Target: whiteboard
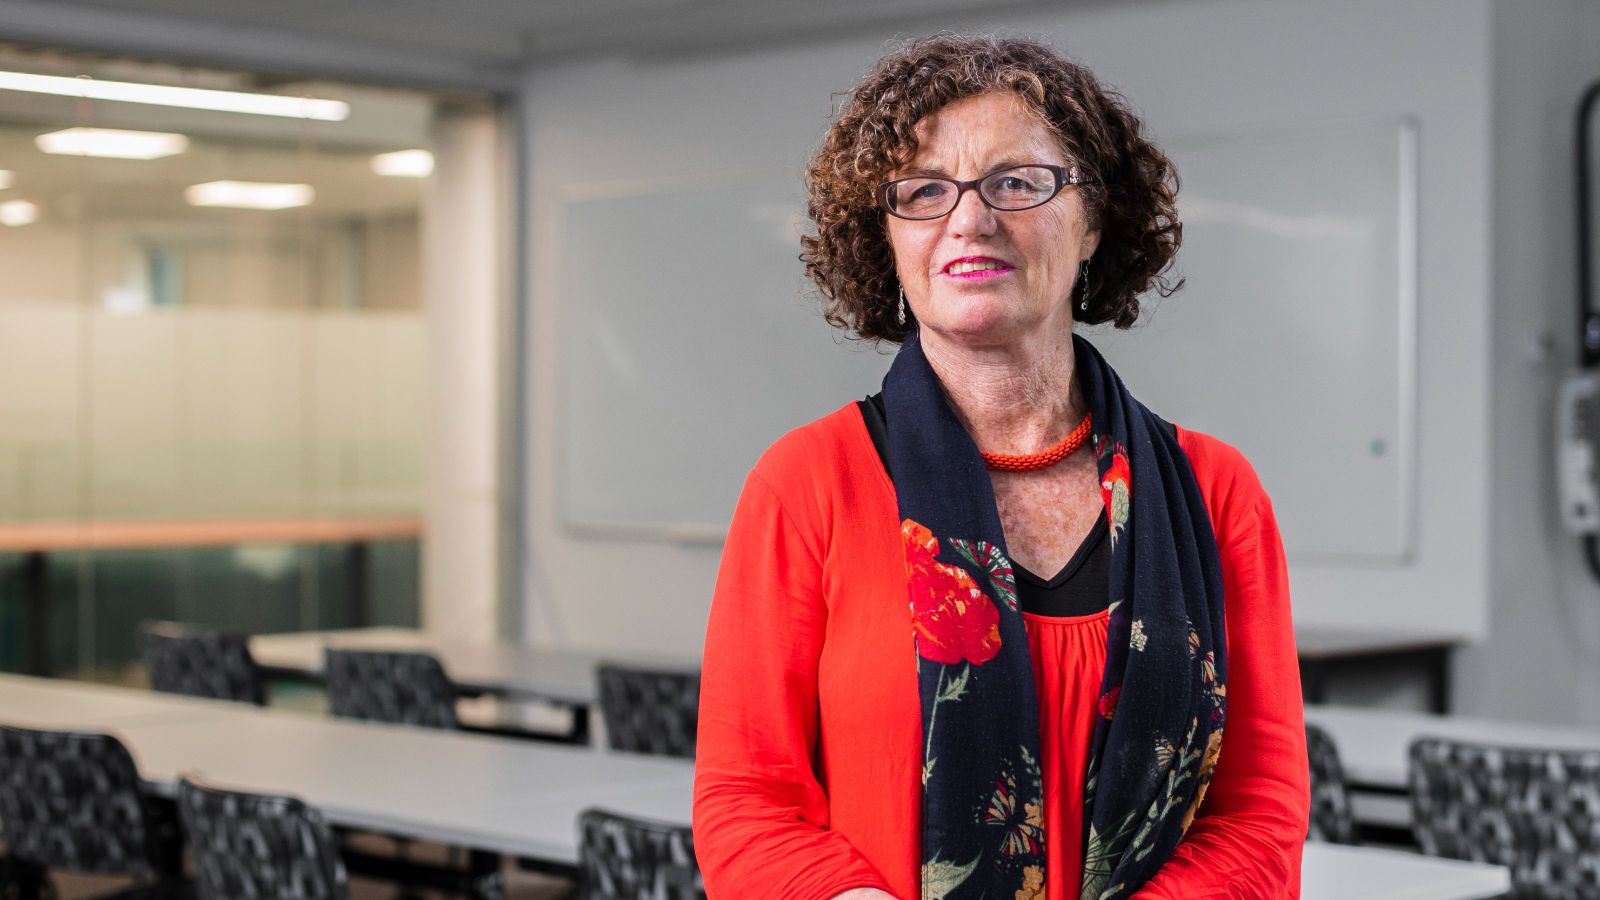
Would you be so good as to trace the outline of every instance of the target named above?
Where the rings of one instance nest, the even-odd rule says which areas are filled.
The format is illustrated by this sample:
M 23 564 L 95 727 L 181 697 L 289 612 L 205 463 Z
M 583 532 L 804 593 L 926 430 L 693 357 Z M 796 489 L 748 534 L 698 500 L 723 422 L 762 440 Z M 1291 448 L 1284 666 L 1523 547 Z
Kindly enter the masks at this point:
M 1179 214 L 1185 231 L 1176 269 L 1187 285 L 1170 299 L 1148 298 L 1139 326 L 1127 333 L 1095 328 L 1084 333 L 1105 353 L 1137 397 L 1172 422 L 1219 436 L 1249 457 L 1271 497 L 1290 558 L 1400 563 L 1413 552 L 1415 524 L 1417 219 L 1416 124 L 1402 120 L 1358 126 L 1169 141 L 1165 146 L 1180 172 Z
M 881 354 L 869 344 L 847 341 L 823 320 L 797 256 L 804 222 L 801 179 L 795 172 L 779 172 L 709 181 L 660 185 L 601 185 L 573 190 L 566 198 L 561 298 L 562 348 L 560 499 L 564 526 L 578 533 L 715 542 L 723 539 L 744 478 L 763 450 L 788 430 L 878 390 L 894 347 Z
M 1186 229 L 1177 269 L 1188 285 L 1171 299 L 1147 298 L 1142 323 L 1129 332 L 1086 330 L 1142 400 L 1172 422 L 1222 437 L 1250 457 L 1272 497 L 1290 557 L 1399 561 L 1412 551 L 1414 524 L 1416 249 L 1416 125 L 1402 121 L 1174 140 L 1164 144 L 1183 176 L 1178 205 Z M 790 172 L 667 185 L 610 184 L 577 189 L 565 196 L 561 306 L 561 513 L 570 531 L 678 540 L 721 540 L 745 474 L 764 448 L 786 431 L 877 389 L 892 357 L 843 338 L 823 321 L 797 258 L 804 219 L 800 179 Z

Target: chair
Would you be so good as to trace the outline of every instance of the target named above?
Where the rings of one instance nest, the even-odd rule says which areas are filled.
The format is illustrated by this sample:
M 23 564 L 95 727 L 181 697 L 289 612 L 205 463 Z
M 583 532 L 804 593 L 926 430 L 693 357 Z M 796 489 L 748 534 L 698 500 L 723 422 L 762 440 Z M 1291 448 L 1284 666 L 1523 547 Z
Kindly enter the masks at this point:
M 224 790 L 199 784 L 186 777 L 179 781 L 178 808 L 188 841 L 198 896 L 203 900 L 274 900 L 291 897 L 300 900 L 349 900 L 351 891 L 332 831 L 317 811 L 295 797 Z
M 1600 896 L 1600 752 L 1489 746 L 1436 738 L 1419 738 L 1410 745 L 1409 781 L 1413 826 L 1423 851 L 1430 855 L 1503 864 L 1510 869 L 1514 897 L 1544 900 L 1575 900 Z
M 337 717 L 449 730 L 460 729 L 456 706 L 457 691 L 437 658 L 425 652 L 380 651 L 326 648 L 324 668 L 330 713 Z M 392 835 L 398 858 L 404 860 L 409 854 L 410 840 Z M 402 891 L 402 900 L 414 895 Z
M 330 712 L 337 717 L 443 729 L 459 729 L 456 707 L 457 692 L 437 658 L 428 653 L 339 649 L 327 648 L 325 652 L 325 671 Z
M 580 833 L 579 866 L 581 897 L 587 900 L 706 900 L 705 886 L 694 855 L 692 829 L 687 826 L 648 821 L 590 808 L 580 813 L 578 824 Z
M 194 626 L 168 622 L 148 622 L 141 625 L 141 650 L 151 687 L 156 691 L 265 705 L 265 694 L 261 676 L 250 654 L 246 636 Z
M 610 664 L 598 666 L 599 700 L 609 747 L 616 750 L 693 759 L 695 755 L 700 678 L 698 673 L 660 671 Z
M 1328 733 L 1316 725 L 1306 724 L 1306 732 L 1310 767 L 1311 805 L 1309 840 L 1343 844 L 1357 844 L 1350 799 L 1336 743 Z
M 135 887 L 104 896 L 117 898 L 185 896 L 186 885 L 181 879 L 181 841 L 176 820 L 144 797 L 134 760 L 118 739 L 106 734 L 48 731 L 0 726 L 0 829 L 15 871 L 22 871 L 37 889 L 44 868 L 83 874 L 132 876 L 140 881 Z

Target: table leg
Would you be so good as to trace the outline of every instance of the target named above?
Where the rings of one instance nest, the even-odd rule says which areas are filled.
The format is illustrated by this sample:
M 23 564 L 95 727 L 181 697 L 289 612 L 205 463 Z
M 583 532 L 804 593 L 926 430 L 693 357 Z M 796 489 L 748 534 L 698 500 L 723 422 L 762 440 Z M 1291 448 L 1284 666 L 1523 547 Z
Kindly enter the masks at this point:
M 366 628 L 371 620 L 371 608 L 370 585 L 368 570 L 370 555 L 368 544 L 364 541 L 354 541 L 347 546 L 347 563 L 349 570 L 349 588 L 347 600 L 347 628 Z
M 1328 665 L 1324 659 L 1302 659 L 1300 663 L 1300 672 L 1304 702 L 1318 704 L 1326 702 Z
M 572 724 L 570 734 L 570 742 L 576 745 L 587 746 L 591 739 L 590 725 L 591 707 L 586 704 L 575 704 L 570 707 L 572 718 Z
M 35 864 L 10 857 L 0 857 L 0 895 L 17 900 L 40 900 L 45 894 L 45 888 L 48 882 L 48 874 L 44 868 Z
M 1451 656 L 1449 648 L 1436 648 L 1426 653 L 1425 664 L 1427 668 L 1430 685 L 1430 708 L 1432 712 L 1443 715 L 1449 713 L 1451 694 Z
M 24 650 L 25 670 L 29 675 L 46 676 L 51 675 L 50 642 L 50 603 L 47 560 L 45 552 L 36 550 L 29 552 L 24 556 L 22 568 L 23 591 L 27 607 L 26 646 Z
M 469 856 L 468 870 L 469 874 L 468 897 L 472 900 L 503 900 L 505 893 L 505 882 L 502 867 L 502 859 L 499 854 L 480 850 L 471 850 Z

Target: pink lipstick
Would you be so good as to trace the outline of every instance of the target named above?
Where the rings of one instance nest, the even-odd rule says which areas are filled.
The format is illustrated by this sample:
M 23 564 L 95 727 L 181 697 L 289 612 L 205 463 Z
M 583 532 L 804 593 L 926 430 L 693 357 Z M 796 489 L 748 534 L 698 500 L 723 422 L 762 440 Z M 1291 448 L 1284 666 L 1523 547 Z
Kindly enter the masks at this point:
M 1014 270 L 1014 267 L 1002 260 L 993 257 L 981 256 L 966 256 L 951 261 L 944 266 L 942 273 L 948 277 L 964 280 L 982 280 L 1000 276 Z

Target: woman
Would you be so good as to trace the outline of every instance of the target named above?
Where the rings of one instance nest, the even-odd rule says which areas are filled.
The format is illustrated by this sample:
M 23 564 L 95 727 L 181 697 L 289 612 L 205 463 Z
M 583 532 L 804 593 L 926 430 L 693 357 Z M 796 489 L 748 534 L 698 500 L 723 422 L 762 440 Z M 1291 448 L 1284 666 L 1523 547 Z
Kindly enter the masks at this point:
M 694 815 L 697 853 L 712 898 L 865 898 L 1296 897 L 1309 804 L 1303 723 L 1284 562 L 1270 503 L 1247 461 L 1224 442 L 1170 425 L 1137 402 L 1073 325 L 1135 322 L 1140 292 L 1175 290 L 1161 277 L 1179 244 L 1173 169 L 1123 102 L 1086 72 L 1032 41 L 936 35 L 885 57 L 854 92 L 807 169 L 815 233 L 802 254 L 835 322 L 867 338 L 902 343 L 880 394 L 789 433 L 766 453 L 748 477 L 723 554 L 705 647 Z

